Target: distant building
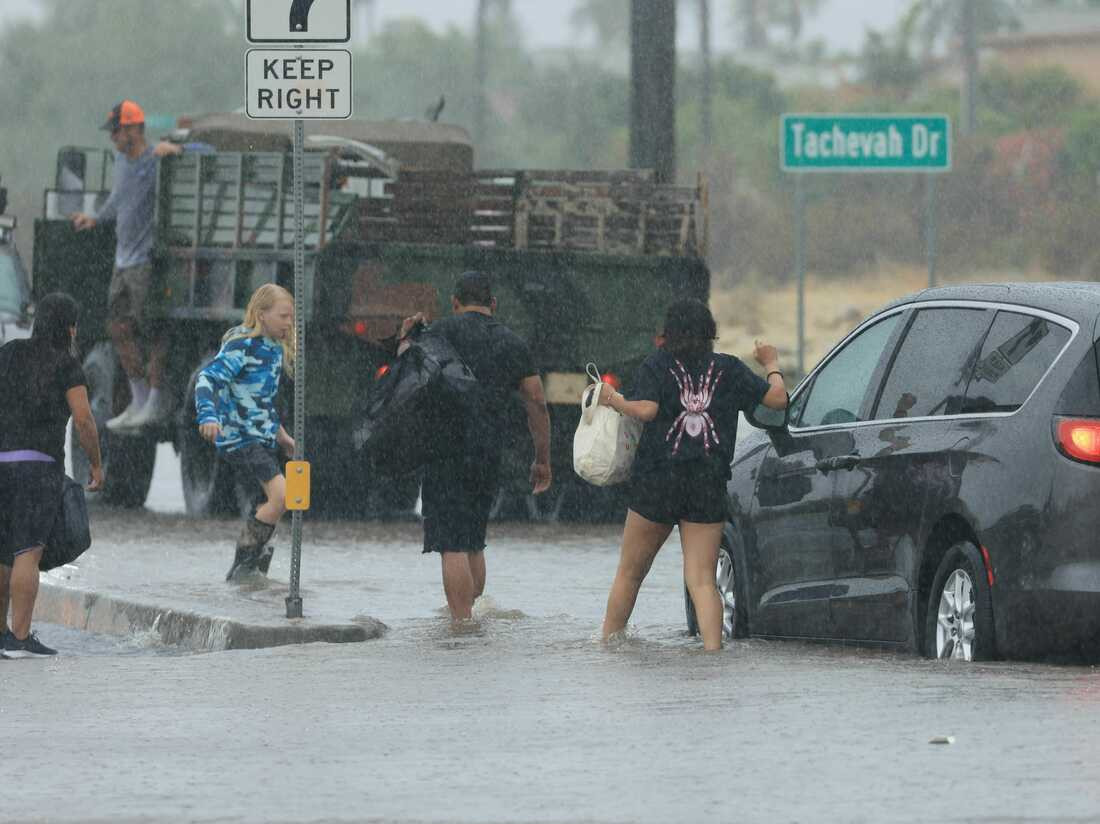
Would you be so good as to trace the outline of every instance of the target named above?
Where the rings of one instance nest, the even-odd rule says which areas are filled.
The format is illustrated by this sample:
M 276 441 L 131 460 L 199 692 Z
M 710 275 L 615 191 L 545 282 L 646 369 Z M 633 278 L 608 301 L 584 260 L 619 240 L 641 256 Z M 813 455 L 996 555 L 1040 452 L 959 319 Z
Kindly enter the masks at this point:
M 1100 98 L 1100 10 L 1083 6 L 1077 9 L 1065 10 L 1020 11 L 1016 13 L 1020 24 L 1018 30 L 984 38 L 982 44 L 983 62 L 990 64 L 996 63 L 1012 71 L 1022 71 L 1051 66 L 1059 67 L 1078 80 L 1090 96 Z

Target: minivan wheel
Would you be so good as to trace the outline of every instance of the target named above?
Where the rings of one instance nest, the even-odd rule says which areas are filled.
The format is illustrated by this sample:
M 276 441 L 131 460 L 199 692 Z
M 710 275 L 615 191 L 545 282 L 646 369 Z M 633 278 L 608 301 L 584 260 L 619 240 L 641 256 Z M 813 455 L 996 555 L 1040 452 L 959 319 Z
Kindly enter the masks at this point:
M 971 661 L 991 660 L 995 650 L 991 594 L 984 566 L 977 548 L 972 543 L 965 541 L 953 545 L 944 556 L 934 577 L 927 607 L 924 638 L 925 655 L 932 658 Z
M 723 639 L 747 637 L 748 632 L 745 602 L 741 595 L 741 583 L 738 577 L 737 565 L 732 551 L 724 535 L 719 550 L 716 572 L 716 583 L 723 606 Z M 688 633 L 693 636 L 699 634 L 698 622 L 693 602 L 685 583 L 684 591 L 685 607 Z

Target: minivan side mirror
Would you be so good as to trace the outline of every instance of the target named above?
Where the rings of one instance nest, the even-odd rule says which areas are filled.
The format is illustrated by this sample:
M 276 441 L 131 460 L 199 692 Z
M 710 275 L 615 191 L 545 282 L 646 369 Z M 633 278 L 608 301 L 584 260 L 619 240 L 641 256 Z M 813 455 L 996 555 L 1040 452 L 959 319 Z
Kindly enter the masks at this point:
M 784 409 L 778 410 L 767 407 L 760 403 L 752 410 L 745 413 L 745 418 L 749 423 L 758 428 L 771 431 L 786 431 L 789 420 L 789 396 L 788 404 Z

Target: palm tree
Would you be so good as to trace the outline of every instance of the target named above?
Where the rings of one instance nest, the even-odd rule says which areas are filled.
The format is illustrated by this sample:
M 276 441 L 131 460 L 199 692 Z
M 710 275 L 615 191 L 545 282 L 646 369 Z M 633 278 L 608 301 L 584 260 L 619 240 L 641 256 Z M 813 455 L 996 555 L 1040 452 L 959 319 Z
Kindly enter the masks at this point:
M 823 0 L 734 0 L 733 14 L 738 26 L 742 45 L 747 49 L 760 50 L 767 48 L 769 44 L 768 27 L 777 26 L 786 29 L 790 43 L 795 44 L 801 36 L 805 18 L 817 13 L 823 5 Z
M 971 134 L 974 128 L 977 99 L 978 57 L 978 39 L 981 34 L 988 34 L 1017 24 L 1012 3 L 1007 0 L 915 0 L 902 23 L 903 36 L 916 39 L 921 46 L 923 58 L 926 64 L 937 43 L 945 38 L 957 39 L 960 44 L 963 66 L 962 97 L 960 130 L 963 135 Z
M 754 50 L 764 49 L 767 45 L 768 39 L 764 14 L 764 3 L 760 0 L 735 0 L 734 17 L 738 21 L 741 38 L 741 45 L 747 49 Z
M 805 19 L 817 13 L 823 4 L 823 0 L 785 0 L 785 2 L 773 2 L 768 5 L 768 22 L 786 29 L 789 41 L 792 45 L 800 39 Z
M 352 19 L 355 26 L 359 27 L 359 32 L 356 41 L 364 44 L 374 32 L 374 20 L 378 5 L 377 0 L 353 0 Z
M 494 8 L 504 15 L 511 11 L 511 0 L 478 0 L 476 12 L 475 29 L 475 81 L 476 93 L 474 119 L 474 131 L 475 145 L 483 145 L 487 136 L 488 97 L 488 25 L 490 15 Z
M 571 24 L 576 30 L 591 29 L 602 47 L 625 45 L 629 40 L 630 0 L 581 0 L 575 8 L 571 16 Z M 710 0 L 695 0 L 699 21 L 699 39 L 701 79 L 700 86 L 700 140 L 705 153 L 712 140 L 712 104 L 711 13 Z
M 591 30 L 595 33 L 597 41 L 601 46 L 619 46 L 627 44 L 629 40 L 629 0 L 581 0 L 575 7 L 570 17 L 571 26 L 576 30 Z
M 700 141 L 702 146 L 704 159 L 709 153 L 709 149 L 712 141 L 712 72 L 711 49 L 710 20 L 711 21 L 709 0 L 698 0 L 698 9 L 700 33 L 700 60 L 701 64 L 700 105 Z

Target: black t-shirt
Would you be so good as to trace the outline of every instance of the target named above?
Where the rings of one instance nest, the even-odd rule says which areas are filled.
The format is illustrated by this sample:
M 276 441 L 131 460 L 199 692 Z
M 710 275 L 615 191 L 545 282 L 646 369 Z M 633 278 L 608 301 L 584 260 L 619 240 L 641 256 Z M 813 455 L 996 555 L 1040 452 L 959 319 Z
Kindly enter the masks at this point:
M 681 360 L 659 349 L 648 357 L 636 373 L 629 399 L 655 401 L 658 405 L 658 417 L 645 425 L 634 465 L 634 473 L 666 470 L 673 464 L 696 462 L 724 478 L 729 477 L 729 465 L 733 461 L 739 411 L 750 411 L 761 402 L 771 386 L 734 356 L 716 353 L 696 359 Z
M 493 317 L 477 312 L 465 312 L 444 318 L 431 324 L 429 333 L 443 335 L 474 374 L 480 384 L 479 409 L 471 423 L 470 442 L 480 449 L 492 450 L 501 446 L 501 429 L 514 393 L 523 379 L 538 374 L 528 345 L 517 335 Z
M 55 349 L 42 339 L 14 340 L 0 347 L 0 451 L 34 450 L 51 456 L 60 463 L 64 462 L 65 431 L 71 413 L 65 397 L 68 390 L 78 386 L 86 386 L 86 377 L 80 364 L 69 352 Z

